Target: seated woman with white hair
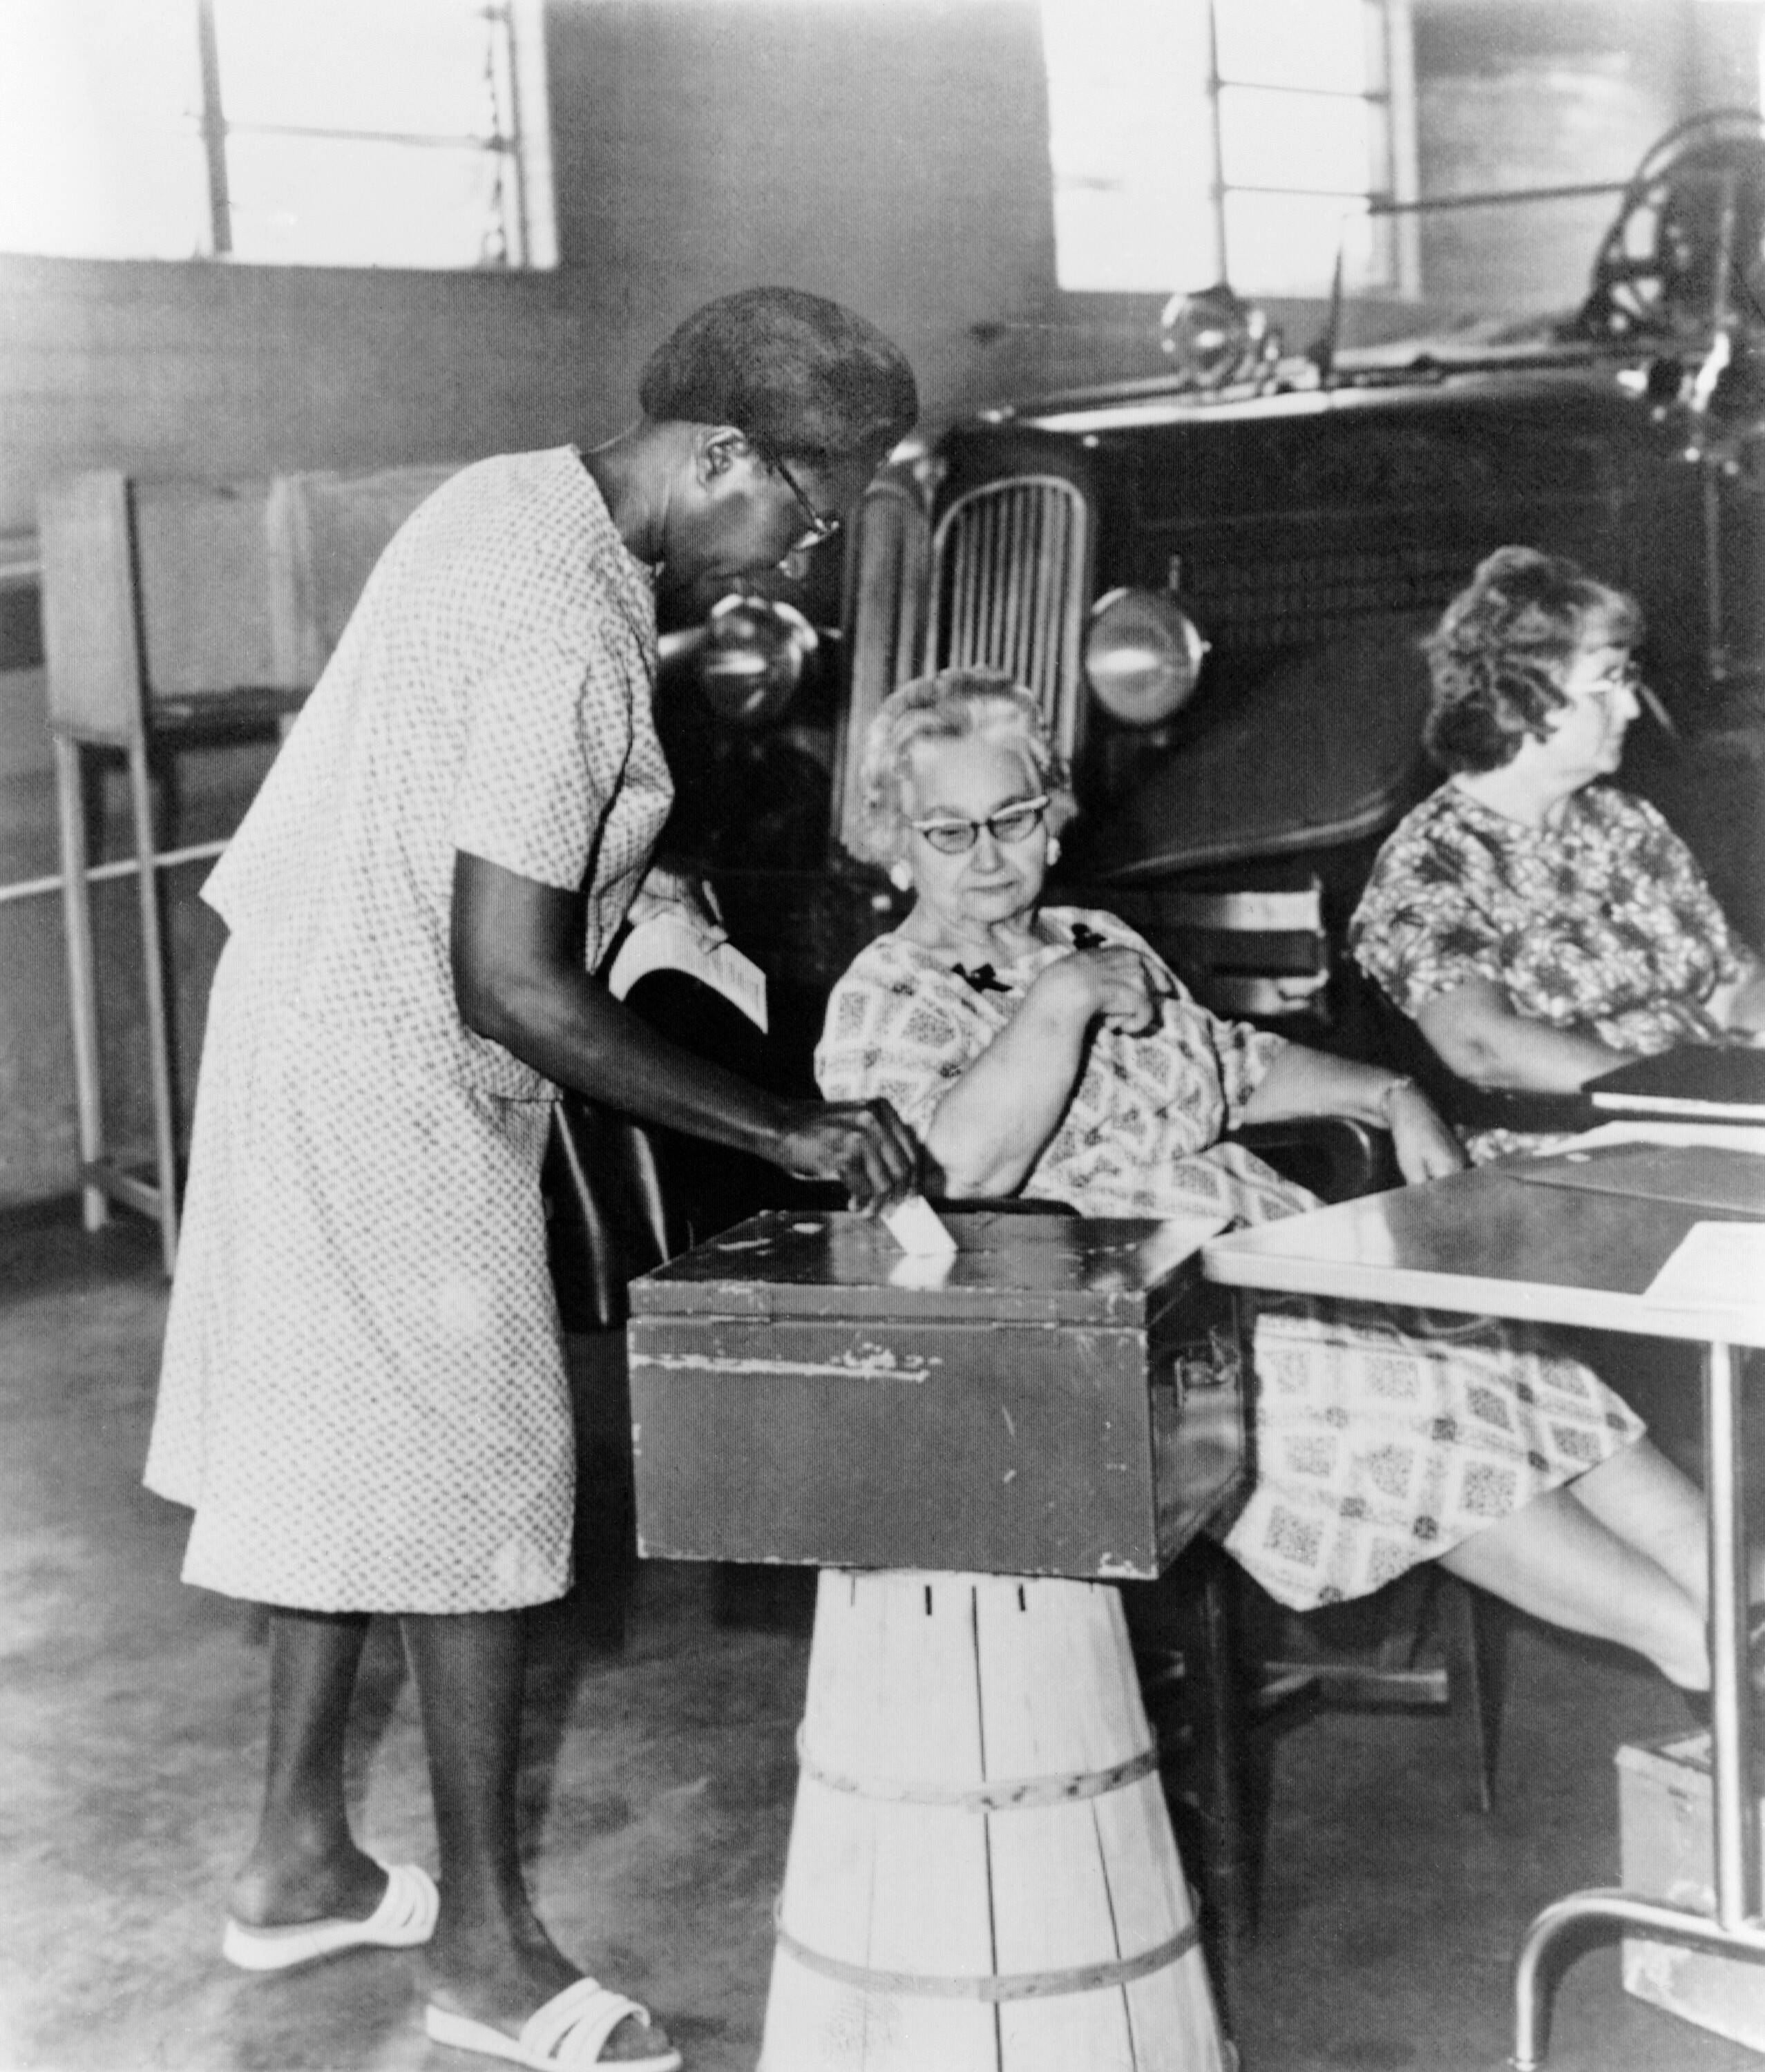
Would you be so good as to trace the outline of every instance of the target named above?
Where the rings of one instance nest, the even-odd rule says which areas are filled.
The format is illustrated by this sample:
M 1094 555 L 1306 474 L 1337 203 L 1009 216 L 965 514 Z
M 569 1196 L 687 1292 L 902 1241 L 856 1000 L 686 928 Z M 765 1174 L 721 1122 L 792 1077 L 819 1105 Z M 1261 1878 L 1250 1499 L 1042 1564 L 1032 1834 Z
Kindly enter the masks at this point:
M 1417 1087 L 1384 1069 L 1307 1049 L 1202 1009 L 1143 939 L 1109 913 L 1042 905 L 1044 880 L 1075 801 L 1033 695 L 997 672 L 952 670 L 901 686 L 881 708 L 867 738 L 862 779 L 867 851 L 915 901 L 902 923 L 863 949 L 833 991 L 816 1063 L 821 1091 L 837 1100 L 886 1097 L 922 1141 L 931 1190 L 944 1197 L 1017 1195 L 1065 1202 L 1089 1215 L 1159 1216 L 1208 1211 L 1249 1224 L 1307 1211 L 1316 1200 L 1224 1135 L 1241 1122 L 1341 1112 L 1388 1126 L 1406 1181 L 1442 1176 L 1464 1162 L 1455 1139 Z M 1222 1534 L 1227 1549 L 1280 1601 L 1301 1610 L 1368 1594 L 1426 1558 L 1553 1623 L 1635 1649 L 1688 1693 L 1707 1689 L 1704 1503 L 1699 1491 L 1647 1440 L 1640 1420 L 1587 1368 L 1537 1332 L 1481 1318 L 1450 1324 L 1366 1305 L 1281 1297 L 1257 1304 L 1252 1341 L 1254 1477 Z

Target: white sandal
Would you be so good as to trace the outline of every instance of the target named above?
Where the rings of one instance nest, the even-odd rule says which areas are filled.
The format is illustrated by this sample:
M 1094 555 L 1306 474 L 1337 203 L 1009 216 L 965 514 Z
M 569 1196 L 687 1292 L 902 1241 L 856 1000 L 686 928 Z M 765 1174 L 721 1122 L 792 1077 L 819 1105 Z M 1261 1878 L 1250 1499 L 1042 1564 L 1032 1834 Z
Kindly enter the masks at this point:
M 525 2024 L 518 2037 L 512 2037 L 492 2025 L 428 2004 L 424 2012 L 426 2034 L 434 2041 L 533 2068 L 533 2072 L 572 2072 L 605 2064 L 621 2072 L 681 2072 L 681 2054 L 672 2046 L 639 2059 L 603 2060 L 601 2052 L 614 2030 L 628 2017 L 651 2027 L 651 2016 L 643 2005 L 585 1976 L 543 2004 Z
M 337 1917 L 284 1926 L 251 1926 L 229 1918 L 222 1939 L 222 1955 L 228 1962 L 248 1971 L 271 1971 L 288 1969 L 361 1946 L 405 1947 L 426 1943 L 433 1934 L 438 1912 L 438 1891 L 434 1881 L 419 1866 L 385 1866 L 387 1887 L 373 1913 L 362 1920 Z

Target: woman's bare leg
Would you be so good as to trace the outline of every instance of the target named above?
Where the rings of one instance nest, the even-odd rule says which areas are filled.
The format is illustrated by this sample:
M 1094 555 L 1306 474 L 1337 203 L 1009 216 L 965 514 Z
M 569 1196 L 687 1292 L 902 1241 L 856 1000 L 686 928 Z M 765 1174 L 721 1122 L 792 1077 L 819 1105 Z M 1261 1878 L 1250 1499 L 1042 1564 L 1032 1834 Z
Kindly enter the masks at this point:
M 422 1707 L 439 1850 L 440 1914 L 434 1938 L 421 1954 L 428 1996 L 438 2005 L 516 2034 L 535 2010 L 582 1975 L 557 1948 L 533 1910 L 518 1858 L 517 1785 L 525 1647 L 520 1615 L 512 1613 L 405 1617 L 402 1626 Z M 662 2030 L 627 2021 L 614 2032 L 603 2053 L 607 2062 L 656 2054 L 666 2046 Z
M 1653 1661 L 1668 1679 L 1686 1690 L 1706 1689 L 1709 1678 L 1701 1588 L 1696 1597 L 1628 1538 L 1618 1536 L 1572 1493 L 1574 1485 L 1549 1491 L 1498 1523 L 1476 1532 L 1439 1557 L 1442 1567 L 1552 1624 L 1626 1646 Z
M 1708 1513 L 1702 1492 L 1646 1438 L 1619 1452 L 1565 1486 L 1566 1492 L 1611 1531 L 1661 1568 L 1704 1615 L 1708 1609 Z
M 1570 1493 L 1611 1530 L 1655 1560 L 1708 1613 L 1708 1507 L 1703 1491 L 1645 1439 L 1567 1485 Z M 1765 1542 L 1748 1549 L 1748 1596 L 1753 1602 L 1765 1601 Z
M 386 1880 L 379 1866 L 356 1847 L 349 1829 L 344 1792 L 344 1754 L 348 1713 L 369 1622 L 364 1614 L 328 1615 L 273 1607 L 269 1622 L 269 1701 L 265 1797 L 257 1841 L 231 1889 L 230 1911 L 247 1926 L 278 1926 L 336 1917 L 364 1919 L 385 1895 Z

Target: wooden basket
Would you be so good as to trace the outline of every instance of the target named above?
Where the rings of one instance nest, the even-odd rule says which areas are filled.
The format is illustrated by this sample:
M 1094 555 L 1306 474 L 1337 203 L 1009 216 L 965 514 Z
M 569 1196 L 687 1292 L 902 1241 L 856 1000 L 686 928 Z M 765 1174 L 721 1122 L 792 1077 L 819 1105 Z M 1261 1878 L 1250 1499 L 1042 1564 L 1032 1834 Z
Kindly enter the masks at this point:
M 821 1577 L 796 1796 L 759 2072 L 1225 2072 L 1235 2055 L 1222 2038 L 1166 1807 L 1116 1588 L 1105 1584 L 976 1575 L 825 1571 Z

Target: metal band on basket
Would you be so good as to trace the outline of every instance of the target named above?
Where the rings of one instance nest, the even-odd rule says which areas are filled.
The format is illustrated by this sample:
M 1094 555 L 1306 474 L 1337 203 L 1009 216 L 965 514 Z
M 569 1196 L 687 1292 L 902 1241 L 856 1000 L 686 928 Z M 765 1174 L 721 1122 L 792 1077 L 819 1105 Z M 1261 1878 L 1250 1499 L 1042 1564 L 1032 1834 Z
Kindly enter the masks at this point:
M 800 1727 L 796 1742 L 801 1774 L 827 1788 L 875 1800 L 986 1811 L 1033 1808 L 1085 1800 L 1118 1790 L 1153 1774 L 1158 1768 L 1158 1751 L 1151 1745 L 1117 1765 L 1101 1770 L 1009 1779 L 983 1786 L 947 1786 L 928 1781 L 861 1780 L 821 1767 L 808 1752 Z
M 1057 1996 L 1127 1984 L 1172 1965 L 1199 1945 L 1199 1929 L 1192 1921 L 1166 1941 L 1136 1955 L 1053 1971 L 1020 1974 L 961 1975 L 901 1972 L 877 1969 L 829 1956 L 800 1942 L 780 1925 L 777 1930 L 777 1947 L 806 1969 L 837 1982 L 870 1992 L 997 2002 Z

